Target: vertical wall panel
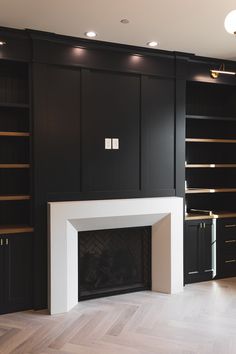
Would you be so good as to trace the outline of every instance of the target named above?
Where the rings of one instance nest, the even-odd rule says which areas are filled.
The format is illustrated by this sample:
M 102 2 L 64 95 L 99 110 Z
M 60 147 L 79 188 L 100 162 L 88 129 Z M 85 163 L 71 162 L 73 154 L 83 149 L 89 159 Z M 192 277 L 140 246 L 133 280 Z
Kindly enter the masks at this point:
M 142 163 L 143 175 L 142 183 L 143 189 L 147 194 L 155 196 L 161 196 L 174 195 L 175 183 L 175 160 L 174 156 L 175 134 L 175 101 L 174 97 L 175 89 L 174 80 L 170 79 L 161 79 L 154 77 L 144 76 L 142 80 Z
M 138 75 L 133 75 L 100 71 L 84 70 L 82 77 L 82 177 L 82 192 L 107 192 L 118 191 L 122 194 L 123 191 L 138 191 L 140 182 L 140 90 L 140 79 Z M 120 150 L 105 150 L 104 145 L 105 138 L 119 138 Z
M 63 193 L 78 193 L 80 184 L 80 70 L 74 69 L 64 67 L 39 64 L 34 64 L 33 72 L 34 120 L 34 159 L 35 163 L 34 167 L 35 191 L 35 255 L 34 259 L 35 265 L 34 284 L 35 298 L 35 308 L 41 307 L 45 307 L 47 303 L 47 202 L 55 195 L 60 194 L 63 200 Z

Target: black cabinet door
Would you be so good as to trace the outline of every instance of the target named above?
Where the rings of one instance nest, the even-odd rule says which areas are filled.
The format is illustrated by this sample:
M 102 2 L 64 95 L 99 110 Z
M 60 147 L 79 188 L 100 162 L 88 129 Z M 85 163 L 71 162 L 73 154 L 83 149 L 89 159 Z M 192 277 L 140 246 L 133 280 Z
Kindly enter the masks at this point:
M 100 196 L 117 197 L 125 196 L 125 194 L 138 192 L 140 188 L 140 77 L 136 75 L 93 70 L 82 70 L 82 123 L 81 127 L 82 133 L 82 192 L 89 193 L 94 197 L 96 194 Z M 105 150 L 105 138 L 119 138 L 119 150 Z
M 4 262 L 3 263 L 3 305 L 1 309 L 1 313 L 18 311 L 32 308 L 32 234 L 18 234 L 14 235 L 10 235 L 1 237 L 3 245 L 0 247 Z
M 213 239 L 213 228 L 212 221 L 206 221 L 189 221 L 185 222 L 184 245 L 184 272 L 185 284 L 190 283 L 203 281 L 212 279 L 213 275 L 213 259 L 212 257 L 214 244 Z
M 5 260 L 4 243 L 3 239 L 0 234 L 0 314 L 4 312 L 4 310 L 6 307 L 6 303 L 5 290 L 6 288 L 5 283 L 6 279 L 5 278 Z
M 201 223 L 197 221 L 197 222 L 186 223 L 185 225 L 184 244 L 184 267 L 185 279 L 185 283 L 189 283 L 194 281 L 196 278 L 196 282 L 199 277 L 201 272 L 200 257 L 200 231 Z
M 175 149 L 175 100 L 174 96 L 175 92 L 175 87 L 174 80 L 170 79 L 161 79 L 153 77 L 144 76 L 142 79 L 142 187 L 146 194 L 153 196 L 166 196 L 175 194 L 175 175 L 174 171 L 175 165 L 174 153 Z
M 212 234 L 213 230 L 212 228 L 213 226 L 211 220 L 210 222 L 204 221 L 202 224 L 202 228 L 200 234 L 201 241 L 200 260 L 201 270 L 202 274 L 207 276 L 208 272 L 211 278 L 212 275 L 213 267 L 213 261 L 212 257 L 213 239 Z

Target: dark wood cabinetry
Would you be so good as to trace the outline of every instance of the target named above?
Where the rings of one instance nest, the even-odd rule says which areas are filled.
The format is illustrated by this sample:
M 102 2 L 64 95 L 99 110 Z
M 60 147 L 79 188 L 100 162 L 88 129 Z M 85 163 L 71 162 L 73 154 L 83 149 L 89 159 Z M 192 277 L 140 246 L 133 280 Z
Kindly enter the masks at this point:
M 28 233 L 21 233 L 17 234 L 0 235 L 0 277 L 1 281 L 0 292 L 0 313 L 4 313 L 24 310 L 32 308 L 33 303 L 32 296 L 32 234 Z
M 32 226 L 31 198 L 32 194 L 31 185 L 31 130 L 30 117 L 29 94 L 29 68 L 27 63 L 15 62 L 4 60 L 0 61 L 0 234 L 2 229 L 7 230 L 10 232 L 20 228 L 28 228 Z
M 186 221 L 185 226 L 184 245 L 185 243 L 184 254 L 185 282 L 186 284 L 190 283 L 203 281 L 212 279 L 215 274 L 215 261 L 216 243 L 214 230 L 214 226 L 212 220 L 199 220 L 195 221 Z
M 236 86 L 190 82 L 187 86 L 186 113 L 186 182 L 186 203 L 187 219 L 198 217 L 215 215 L 226 216 L 227 212 L 236 212 L 235 206 L 236 198 L 236 126 L 236 108 L 235 104 L 236 92 Z
M 217 225 L 217 272 L 219 277 L 236 276 L 236 219 L 233 218 L 218 220 Z
M 236 86 L 216 83 L 212 84 L 200 82 L 188 82 L 186 93 L 186 160 L 185 164 L 186 170 L 185 178 L 186 212 L 185 243 L 185 282 L 189 282 L 210 279 L 209 274 L 194 273 L 191 268 L 197 268 L 197 261 L 205 257 L 206 267 L 209 262 L 211 254 L 206 252 L 196 241 L 203 239 L 203 234 L 209 235 L 204 239 L 210 246 L 210 235 L 207 231 L 207 226 L 202 229 L 202 225 L 213 223 L 214 237 L 213 247 L 217 265 L 214 273 L 216 277 L 223 277 L 236 275 L 236 255 L 234 241 L 234 220 L 229 218 L 236 216 L 236 210 L 235 206 L 236 198 L 236 108 L 235 104 Z M 188 255 L 189 249 L 195 258 Z
M 32 308 L 32 234 L 33 228 L 31 169 L 32 165 L 31 154 L 31 130 L 29 90 L 29 65 L 26 63 L 7 60 L 1 60 L 0 63 L 0 264 L 0 313 L 4 313 L 9 312 Z
M 0 269 L 10 270 L 0 282 L 0 299 L 6 299 L 5 289 L 11 289 L 7 296 L 11 306 L 6 301 L 1 311 L 31 307 L 30 290 L 18 290 L 24 266 L 32 261 L 30 257 L 33 253 L 33 297 L 35 309 L 45 308 L 47 304 L 47 201 L 172 196 L 177 195 L 186 198 L 185 259 L 185 281 L 190 282 L 210 279 L 214 274 L 214 258 L 212 254 L 215 218 L 236 217 L 236 132 L 235 77 L 213 80 L 209 75 L 209 68 L 219 62 L 189 55 L 87 40 L 28 30 L 24 31 L 0 29 L 1 37 L 7 42 L 0 49 L 0 233 L 4 242 L 11 239 L 11 244 L 0 247 Z M 224 254 L 233 255 L 234 240 L 228 239 L 223 242 L 224 235 L 220 222 L 217 228 L 218 245 L 217 250 L 219 275 L 234 274 L 234 259 L 222 258 Z M 105 138 L 119 138 L 119 150 L 105 150 Z M 25 260 L 20 266 L 17 261 L 22 253 Z M 184 171 L 186 171 L 186 189 L 184 185 Z M 231 62 L 232 70 L 236 66 Z M 186 165 L 184 169 L 186 147 Z M 28 251 L 24 255 L 23 248 Z

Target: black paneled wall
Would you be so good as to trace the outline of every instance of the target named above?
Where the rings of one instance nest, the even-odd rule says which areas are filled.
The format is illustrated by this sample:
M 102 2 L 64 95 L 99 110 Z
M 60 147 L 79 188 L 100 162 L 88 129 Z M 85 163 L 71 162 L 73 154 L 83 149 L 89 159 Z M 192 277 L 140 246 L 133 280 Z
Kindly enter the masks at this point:
M 33 66 L 34 126 L 35 188 L 35 271 L 39 276 L 35 280 L 35 307 L 46 306 L 47 284 L 47 215 L 46 203 L 51 200 L 69 200 L 166 196 L 175 195 L 175 161 L 174 157 L 175 131 L 175 98 L 174 59 L 170 56 L 163 57 L 145 55 L 138 57 L 126 52 L 100 49 L 93 50 L 84 48 L 80 50 L 68 45 L 54 45 L 54 49 L 59 54 L 48 56 L 51 49 L 49 42 L 34 40 L 34 48 L 35 62 Z M 119 150 L 105 150 L 105 138 L 119 138 Z

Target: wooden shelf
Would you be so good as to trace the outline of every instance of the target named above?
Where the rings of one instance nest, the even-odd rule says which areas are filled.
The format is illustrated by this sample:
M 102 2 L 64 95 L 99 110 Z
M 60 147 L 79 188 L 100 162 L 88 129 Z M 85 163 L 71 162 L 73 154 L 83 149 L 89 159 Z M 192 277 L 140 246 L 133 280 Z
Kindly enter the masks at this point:
M 236 168 L 236 164 L 186 164 L 185 167 L 188 168 Z
M 0 169 L 26 169 L 30 168 L 30 164 L 0 164 Z
M 203 219 L 205 220 L 210 219 L 227 218 L 236 217 L 236 212 L 221 211 L 219 212 L 213 212 L 212 215 L 201 214 L 199 213 L 189 213 L 185 214 L 185 220 L 199 220 Z
M 6 103 L 0 102 L 0 107 L 7 108 L 29 108 L 29 104 L 13 103 Z
M 31 196 L 29 195 L 0 195 L 0 201 L 14 201 L 29 200 L 31 199 Z
M 227 121 L 225 120 L 231 121 L 235 121 L 236 123 L 236 117 L 224 116 L 226 117 L 220 116 L 215 116 L 199 115 L 186 115 L 186 119 L 195 119 L 212 120 L 216 120 Z
M 26 132 L 6 132 L 0 131 L 0 136 L 7 136 L 11 137 L 9 136 L 16 137 L 29 137 L 30 135 L 30 133 Z
M 236 139 L 214 139 L 198 138 L 186 138 L 185 141 L 191 143 L 236 143 Z
M 236 188 L 209 188 L 189 188 L 185 190 L 186 195 L 187 194 L 194 194 L 211 193 L 225 193 L 236 192 Z
M 0 235 L 7 234 L 25 233 L 30 233 L 34 231 L 33 227 L 31 227 L 27 225 L 2 225 L 4 226 L 0 226 Z

